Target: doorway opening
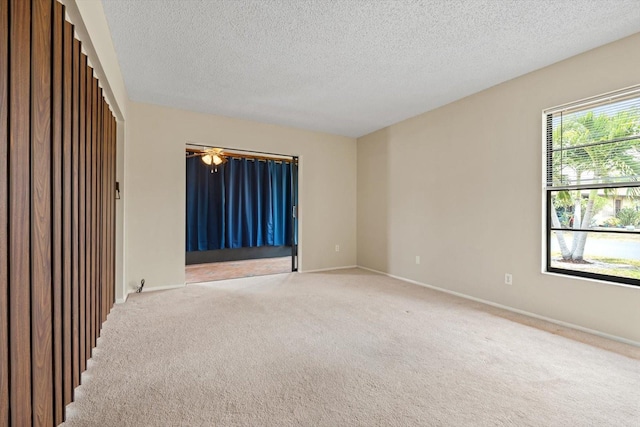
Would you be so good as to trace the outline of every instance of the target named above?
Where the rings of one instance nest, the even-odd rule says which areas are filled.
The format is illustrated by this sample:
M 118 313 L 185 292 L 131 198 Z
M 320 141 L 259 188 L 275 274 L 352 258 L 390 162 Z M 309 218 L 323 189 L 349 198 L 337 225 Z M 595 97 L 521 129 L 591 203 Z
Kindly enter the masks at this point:
M 186 283 L 193 283 L 298 271 L 298 158 L 294 156 L 208 146 L 188 143 L 185 151 L 186 163 L 186 236 L 185 267 Z

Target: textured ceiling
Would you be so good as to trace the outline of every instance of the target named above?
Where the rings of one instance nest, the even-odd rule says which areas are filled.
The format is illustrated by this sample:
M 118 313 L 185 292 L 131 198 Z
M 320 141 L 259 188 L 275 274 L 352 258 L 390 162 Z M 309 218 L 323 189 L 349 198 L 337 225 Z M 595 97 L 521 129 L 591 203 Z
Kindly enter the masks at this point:
M 640 2 L 636 0 L 254 0 L 102 0 L 129 95 L 132 100 L 221 115 L 357 137 L 448 103 L 502 82 L 585 51 L 640 31 Z

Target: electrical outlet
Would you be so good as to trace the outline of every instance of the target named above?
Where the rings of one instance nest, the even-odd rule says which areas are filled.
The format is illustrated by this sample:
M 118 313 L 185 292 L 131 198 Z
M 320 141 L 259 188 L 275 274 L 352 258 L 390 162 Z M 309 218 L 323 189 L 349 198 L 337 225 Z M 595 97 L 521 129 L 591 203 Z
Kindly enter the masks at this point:
M 512 274 L 508 273 L 505 273 L 504 282 L 507 285 L 512 285 L 513 283 L 513 279 Z
M 339 245 L 335 245 L 335 251 L 338 252 L 340 251 L 340 249 Z
M 417 255 L 415 258 L 415 262 L 418 266 L 421 262 L 420 256 Z

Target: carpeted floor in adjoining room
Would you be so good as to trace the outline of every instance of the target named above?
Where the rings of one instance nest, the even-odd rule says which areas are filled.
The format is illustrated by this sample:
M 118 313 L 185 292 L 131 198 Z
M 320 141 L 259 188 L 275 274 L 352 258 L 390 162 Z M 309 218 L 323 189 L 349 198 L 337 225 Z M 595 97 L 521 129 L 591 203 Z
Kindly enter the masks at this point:
M 131 295 L 126 303 L 115 307 L 105 324 L 96 351 L 68 413 L 67 426 L 555 426 L 640 426 L 640 349 L 535 320 L 358 269 L 322 273 L 273 275 L 189 286 L 180 289 Z

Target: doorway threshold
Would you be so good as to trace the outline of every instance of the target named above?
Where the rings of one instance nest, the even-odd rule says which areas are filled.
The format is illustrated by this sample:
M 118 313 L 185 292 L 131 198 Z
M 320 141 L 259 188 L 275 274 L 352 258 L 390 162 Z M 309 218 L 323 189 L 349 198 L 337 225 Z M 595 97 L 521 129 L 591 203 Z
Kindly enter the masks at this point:
M 185 270 L 185 280 L 187 284 L 192 283 L 198 283 L 230 279 L 283 273 L 287 273 L 291 272 L 291 256 L 285 257 L 269 258 L 233 261 L 186 265 Z

